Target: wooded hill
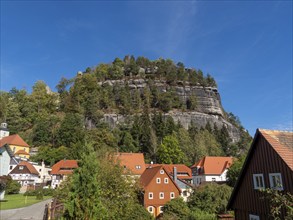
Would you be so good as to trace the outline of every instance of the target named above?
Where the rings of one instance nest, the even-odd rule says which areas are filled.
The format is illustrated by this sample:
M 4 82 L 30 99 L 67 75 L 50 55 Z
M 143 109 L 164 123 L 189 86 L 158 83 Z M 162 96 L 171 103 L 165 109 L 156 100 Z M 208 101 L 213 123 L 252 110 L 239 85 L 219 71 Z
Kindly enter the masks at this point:
M 175 88 L 179 86 L 183 87 L 210 88 L 216 90 L 217 85 L 213 77 L 208 74 L 205 76 L 201 70 L 185 67 L 183 63 L 175 63 L 169 59 L 160 59 L 151 61 L 143 57 L 126 56 L 123 60 L 116 58 L 111 64 L 101 64 L 92 68 L 88 68 L 83 72 L 79 72 L 71 79 L 62 78 L 56 88 L 58 92 L 52 92 L 44 82 L 40 81 L 36 82 L 30 94 L 25 90 L 13 88 L 8 92 L 1 92 L 0 107 L 0 120 L 8 123 L 11 134 L 18 133 L 32 146 L 39 148 L 39 154 L 32 159 L 39 161 L 44 160 L 48 163 L 53 163 L 60 159 L 67 158 L 76 158 L 75 152 L 80 144 L 85 141 L 94 143 L 96 150 L 101 149 L 129 152 L 144 152 L 148 161 L 153 161 L 159 163 L 183 163 L 190 164 L 204 155 L 226 155 L 237 156 L 245 152 L 252 139 L 241 125 L 239 119 L 231 113 L 224 112 L 222 117 L 238 129 L 239 135 L 237 142 L 233 142 L 226 127 L 208 123 L 200 128 L 195 122 L 190 122 L 190 127 L 186 129 L 171 117 L 163 114 L 173 110 L 184 112 L 201 111 L 199 95 L 191 92 L 188 96 L 181 98 Z M 131 116 L 115 127 L 110 127 L 103 119 L 105 113 L 112 113 Z M 139 82 L 134 89 L 130 86 L 131 82 Z M 165 84 L 164 90 L 158 87 L 158 83 Z M 144 85 L 140 86 L 142 81 Z

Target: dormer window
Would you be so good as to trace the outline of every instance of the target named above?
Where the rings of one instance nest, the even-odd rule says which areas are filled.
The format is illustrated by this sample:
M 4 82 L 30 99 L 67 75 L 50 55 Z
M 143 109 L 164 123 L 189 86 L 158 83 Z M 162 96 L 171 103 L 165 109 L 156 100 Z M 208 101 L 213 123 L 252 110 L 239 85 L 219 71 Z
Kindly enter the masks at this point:
M 137 169 L 141 169 L 141 166 L 140 165 L 136 165 L 135 168 Z
M 19 166 L 19 170 L 23 170 L 25 168 L 23 166 Z

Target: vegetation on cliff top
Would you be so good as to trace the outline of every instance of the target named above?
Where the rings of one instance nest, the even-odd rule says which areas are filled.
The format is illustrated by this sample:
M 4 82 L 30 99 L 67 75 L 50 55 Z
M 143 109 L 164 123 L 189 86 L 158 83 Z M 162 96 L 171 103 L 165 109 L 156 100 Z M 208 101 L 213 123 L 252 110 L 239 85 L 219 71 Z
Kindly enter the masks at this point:
M 38 147 L 39 154 L 31 158 L 37 161 L 45 160 L 46 164 L 53 164 L 63 158 L 79 158 L 75 154 L 81 142 L 86 140 L 93 143 L 96 151 L 102 146 L 110 150 L 118 150 L 124 152 L 143 152 L 148 161 L 152 160 L 159 163 L 182 163 L 191 164 L 204 155 L 225 155 L 238 156 L 244 152 L 252 139 L 241 125 L 239 119 L 230 113 L 225 117 L 239 129 L 241 136 L 239 143 L 232 143 L 226 127 L 219 127 L 209 124 L 199 129 L 192 123 L 187 131 L 179 123 L 174 121 L 170 116 L 166 117 L 161 114 L 175 108 L 182 111 L 197 110 L 197 96 L 192 94 L 184 103 L 171 88 L 161 94 L 154 83 L 156 79 L 163 80 L 169 85 L 181 83 L 183 87 L 185 84 L 205 86 L 216 86 L 214 79 L 209 75 L 205 77 L 200 70 L 188 69 L 181 63 L 175 64 L 170 60 L 161 59 L 154 61 L 150 61 L 142 56 L 137 58 L 126 56 L 123 61 L 117 58 L 110 64 L 101 64 L 94 68 L 89 68 L 82 74 L 78 74 L 72 79 L 62 78 L 57 86 L 58 93 L 51 92 L 43 81 L 36 82 L 30 95 L 25 89 L 19 90 L 14 88 L 9 92 L 1 92 L 0 101 L 0 120 L 8 123 L 11 134 L 18 133 L 33 147 Z M 107 112 L 133 115 L 132 119 L 112 129 L 101 120 L 103 116 Z M 136 77 L 147 79 L 147 86 L 142 89 L 130 90 L 127 79 Z M 104 84 L 98 82 L 116 79 L 125 79 L 123 86 Z

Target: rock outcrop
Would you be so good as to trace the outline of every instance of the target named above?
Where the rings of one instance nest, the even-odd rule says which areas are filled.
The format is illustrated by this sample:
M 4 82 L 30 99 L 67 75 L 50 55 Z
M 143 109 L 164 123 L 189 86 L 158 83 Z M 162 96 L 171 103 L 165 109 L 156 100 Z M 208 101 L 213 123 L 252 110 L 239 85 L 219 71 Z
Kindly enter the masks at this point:
M 176 85 L 170 85 L 163 81 L 157 80 L 153 80 L 152 84 L 157 87 L 158 91 L 163 93 L 171 89 L 176 92 L 182 102 L 185 103 L 192 96 L 196 96 L 197 105 L 196 109 L 192 111 L 184 111 L 176 109 L 170 111 L 163 116 L 171 116 L 175 122 L 180 122 L 183 127 L 187 129 L 192 122 L 199 128 L 201 127 L 205 127 L 208 122 L 211 126 L 216 125 L 219 129 L 224 125 L 227 129 L 231 138 L 234 142 L 238 141 L 240 137 L 240 133 L 239 129 L 225 119 L 224 112 L 221 103 L 221 99 L 217 89 L 213 87 L 193 86 L 188 83 L 184 83 L 179 81 Z M 143 79 L 131 79 L 126 81 L 124 80 L 110 80 L 103 82 L 98 83 L 102 86 L 105 84 L 112 86 L 123 86 L 127 84 L 131 90 L 138 90 L 142 91 L 145 87 L 149 86 L 150 84 L 147 80 Z M 127 120 L 128 121 L 132 116 L 127 116 L 116 114 L 105 114 L 103 120 L 108 123 L 111 127 L 115 127 L 118 124 L 123 123 Z

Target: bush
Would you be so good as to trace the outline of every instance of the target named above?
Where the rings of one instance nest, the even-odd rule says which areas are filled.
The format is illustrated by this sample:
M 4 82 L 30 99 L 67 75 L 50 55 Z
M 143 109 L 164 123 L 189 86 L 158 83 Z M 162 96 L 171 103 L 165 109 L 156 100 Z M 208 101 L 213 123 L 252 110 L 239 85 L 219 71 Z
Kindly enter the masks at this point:
M 18 194 L 20 190 L 21 186 L 21 184 L 16 181 L 11 179 L 12 180 L 8 180 L 7 185 L 5 190 L 7 194 Z
M 39 189 L 35 190 L 30 190 L 25 192 L 24 195 L 25 196 L 36 196 L 40 194 L 40 193 L 44 196 L 53 196 L 54 190 L 55 189 Z

